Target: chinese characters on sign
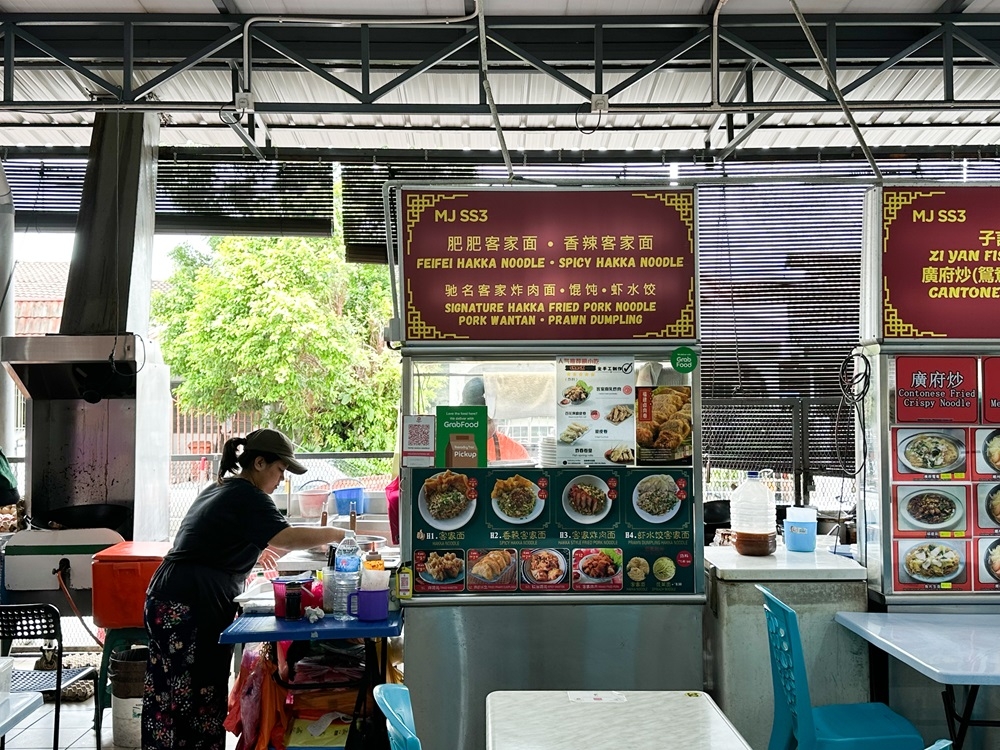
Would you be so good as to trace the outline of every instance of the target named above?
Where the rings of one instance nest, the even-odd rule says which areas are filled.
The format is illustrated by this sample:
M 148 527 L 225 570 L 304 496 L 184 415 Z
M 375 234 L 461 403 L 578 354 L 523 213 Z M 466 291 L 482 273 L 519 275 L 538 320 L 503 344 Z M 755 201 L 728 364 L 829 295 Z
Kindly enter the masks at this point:
M 1000 218 L 996 210 L 1000 196 L 1000 189 L 991 187 L 919 187 L 915 188 L 887 188 L 883 191 L 882 306 L 884 339 L 903 339 L 929 337 L 956 339 L 995 339 L 995 311 L 1000 302 Z
M 978 387 L 977 360 L 973 357 L 897 357 L 896 362 L 896 421 L 901 423 L 930 422 L 973 423 L 978 420 Z
M 471 190 L 462 192 L 405 190 L 401 192 L 403 223 L 403 278 L 406 314 L 406 340 L 535 341 L 670 339 L 695 339 L 693 196 L 692 190 L 643 191 Z

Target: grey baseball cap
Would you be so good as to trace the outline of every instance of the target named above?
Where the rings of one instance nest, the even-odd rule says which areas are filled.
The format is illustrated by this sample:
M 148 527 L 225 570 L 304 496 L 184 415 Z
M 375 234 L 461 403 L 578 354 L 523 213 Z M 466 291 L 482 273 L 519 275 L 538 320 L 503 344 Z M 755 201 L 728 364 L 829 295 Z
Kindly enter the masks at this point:
M 296 460 L 292 443 L 282 432 L 273 429 L 265 428 L 250 432 L 245 437 L 244 449 L 274 454 L 287 463 L 289 472 L 300 475 L 307 473 L 307 468 Z

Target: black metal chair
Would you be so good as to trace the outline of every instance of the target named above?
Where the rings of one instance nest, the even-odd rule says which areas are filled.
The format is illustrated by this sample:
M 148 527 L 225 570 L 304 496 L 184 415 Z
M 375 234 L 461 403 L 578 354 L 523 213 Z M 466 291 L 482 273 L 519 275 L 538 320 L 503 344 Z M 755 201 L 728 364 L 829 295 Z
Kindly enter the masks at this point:
M 96 700 L 96 693 L 98 686 L 98 670 L 94 667 L 62 668 L 63 646 L 59 608 L 51 604 L 27 604 L 23 605 L 0 605 L 0 639 L 3 643 L 3 651 L 8 653 L 11 640 L 44 640 L 54 642 L 56 649 L 56 668 L 48 670 L 33 670 L 14 669 L 11 678 L 11 692 L 54 692 L 54 709 L 53 750 L 59 750 L 60 709 L 62 700 L 61 690 L 84 678 L 93 680 L 95 688 L 95 728 L 100 745 L 101 721 L 100 702 Z M 4 748 L 4 740 L 0 737 L 0 750 Z

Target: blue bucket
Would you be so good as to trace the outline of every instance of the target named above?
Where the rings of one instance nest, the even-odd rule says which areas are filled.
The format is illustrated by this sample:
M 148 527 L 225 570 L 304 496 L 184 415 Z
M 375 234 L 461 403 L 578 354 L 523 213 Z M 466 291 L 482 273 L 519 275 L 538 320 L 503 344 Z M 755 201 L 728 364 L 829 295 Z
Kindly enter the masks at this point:
M 351 503 L 355 502 L 355 510 L 358 515 L 362 514 L 366 511 L 365 506 L 364 488 L 360 487 L 356 487 L 337 489 L 333 490 L 338 515 L 344 516 L 349 515 Z
M 813 552 L 816 546 L 817 521 L 793 521 L 786 519 L 784 523 L 784 537 L 787 550 L 791 552 Z

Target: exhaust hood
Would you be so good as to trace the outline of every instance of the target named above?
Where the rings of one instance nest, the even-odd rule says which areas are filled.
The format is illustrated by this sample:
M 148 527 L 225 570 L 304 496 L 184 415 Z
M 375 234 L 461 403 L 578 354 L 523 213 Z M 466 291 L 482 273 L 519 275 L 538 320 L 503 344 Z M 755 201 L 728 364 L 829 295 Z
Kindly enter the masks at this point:
M 0 348 L 0 358 L 25 398 L 38 400 L 61 399 L 81 399 L 94 404 L 106 398 L 136 398 L 137 370 L 142 366 L 145 352 L 140 338 L 138 364 L 136 357 L 137 336 L 127 333 L 116 335 L 87 336 L 77 335 L 57 335 L 3 338 Z

